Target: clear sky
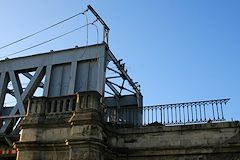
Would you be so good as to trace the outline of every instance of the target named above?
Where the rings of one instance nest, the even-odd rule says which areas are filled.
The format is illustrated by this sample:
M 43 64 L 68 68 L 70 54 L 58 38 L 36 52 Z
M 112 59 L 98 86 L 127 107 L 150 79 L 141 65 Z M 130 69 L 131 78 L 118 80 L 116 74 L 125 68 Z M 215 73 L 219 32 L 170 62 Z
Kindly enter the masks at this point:
M 110 48 L 114 53 L 117 58 L 122 58 L 126 64 L 130 74 L 133 79 L 141 84 L 141 90 L 144 97 L 144 105 L 150 105 L 215 99 L 222 98 L 232 98 L 225 109 L 226 118 L 240 119 L 240 0 L 142 0 L 51 0 L 41 0 L 37 1 L 29 0 L 14 0 L 10 1 L 0 1 L 0 18 L 1 22 L 0 37 L 0 46 L 4 45 L 73 15 L 86 9 L 90 3 L 106 22 L 110 28 Z M 83 16 L 74 19 L 68 23 L 57 27 L 40 35 L 5 49 L 0 50 L 0 57 L 15 52 L 48 39 L 70 30 L 86 23 Z M 18 56 L 37 53 L 66 48 L 70 48 L 76 45 L 85 45 L 86 37 L 85 31 L 80 31 L 58 40 L 32 50 L 16 55 Z M 93 27 L 89 29 L 89 41 L 93 43 L 96 42 L 96 31 Z

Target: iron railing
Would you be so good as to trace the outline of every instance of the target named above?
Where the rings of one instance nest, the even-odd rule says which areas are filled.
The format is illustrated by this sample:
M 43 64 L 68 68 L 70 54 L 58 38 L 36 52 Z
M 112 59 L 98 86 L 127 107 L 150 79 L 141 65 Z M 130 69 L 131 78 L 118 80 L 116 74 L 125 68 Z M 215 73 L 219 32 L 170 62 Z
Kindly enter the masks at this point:
M 117 108 L 106 108 L 105 121 L 110 123 L 113 124 L 132 126 L 142 126 L 154 124 L 159 125 L 180 125 L 196 123 L 201 123 L 221 121 L 225 120 L 223 107 L 224 108 L 230 99 L 219 99 L 215 100 L 201 101 L 194 102 L 180 103 L 150 106 L 146 106 L 142 108 L 131 107 Z

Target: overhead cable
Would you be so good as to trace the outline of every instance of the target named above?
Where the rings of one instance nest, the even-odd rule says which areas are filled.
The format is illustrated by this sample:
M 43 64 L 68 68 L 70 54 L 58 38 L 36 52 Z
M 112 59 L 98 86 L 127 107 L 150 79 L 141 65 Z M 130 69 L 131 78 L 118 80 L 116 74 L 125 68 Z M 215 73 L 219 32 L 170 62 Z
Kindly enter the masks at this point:
M 38 31 L 27 36 L 12 42 L 8 44 L 1 47 L 0 46 L 0 50 L 12 45 L 24 40 L 38 34 L 54 27 L 69 20 L 78 16 L 82 14 L 84 15 L 88 10 L 88 9 L 83 12 L 78 13 L 72 16 L 61 21 L 50 26 Z
M 80 29 L 89 26 L 87 25 L 92 25 L 98 20 L 96 20 L 91 23 L 86 24 L 70 31 L 60 35 L 48 40 L 32 46 L 19 51 L 11 54 L 5 55 L 7 56 L 0 57 L 0 59 L 10 56 L 26 51 L 31 49 L 42 45 L 57 39 L 69 34 L 76 31 Z
M 95 26 L 97 34 L 97 45 L 99 42 L 99 31 L 97 25 L 94 23 L 91 24 L 94 26 Z
M 88 26 L 86 26 L 86 46 L 88 46 Z M 88 24 L 89 23 L 88 20 L 88 16 L 86 14 L 82 14 L 84 15 L 86 19 L 86 23 Z

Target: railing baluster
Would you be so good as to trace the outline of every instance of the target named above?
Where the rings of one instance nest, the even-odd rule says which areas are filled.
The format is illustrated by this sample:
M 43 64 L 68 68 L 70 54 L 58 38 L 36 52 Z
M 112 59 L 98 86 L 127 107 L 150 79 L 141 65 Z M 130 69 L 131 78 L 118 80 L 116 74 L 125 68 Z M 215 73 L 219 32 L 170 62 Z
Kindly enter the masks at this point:
M 131 108 L 130 110 L 129 108 L 128 113 L 129 124 L 131 124 Z
M 143 125 L 145 125 L 145 106 L 142 111 L 143 113 L 142 112 L 143 116 Z
M 163 124 L 165 124 L 165 105 L 163 108 Z
M 129 123 L 131 126 L 132 122 L 132 109 L 128 109 L 129 115 Z
M 198 122 L 198 118 L 197 109 L 197 105 L 195 103 L 195 109 L 196 117 L 195 122 Z
M 128 120 L 127 119 L 127 115 L 128 115 L 126 110 L 127 109 L 123 108 L 122 109 L 124 116 L 123 115 L 124 124 L 127 124 Z
M 220 119 L 219 116 L 218 106 L 218 102 L 216 102 L 216 107 L 217 111 L 218 121 Z
M 75 111 L 76 107 L 76 99 L 72 99 L 73 103 L 72 104 L 72 111 Z
M 175 122 L 177 125 L 177 109 L 175 105 Z
M 52 106 L 52 102 L 47 102 L 48 106 L 47 104 L 47 113 L 51 113 Z
M 200 121 L 202 121 L 202 117 L 201 108 L 201 103 L 199 103 L 199 107 L 200 117 Z
M 153 106 L 151 110 L 152 114 L 152 124 L 154 122 L 153 119 L 154 115 L 153 117 Z
M 192 118 L 192 122 L 194 122 L 193 116 L 193 112 L 192 103 L 191 105 L 191 112 Z
M 204 108 L 204 120 L 207 121 L 206 115 L 205 104 L 206 103 L 203 104 Z
M 58 113 L 60 113 L 60 107 L 61 103 L 60 105 L 60 100 L 56 100 L 57 104 L 56 111 Z
M 185 109 L 184 111 L 185 106 L 183 104 L 183 121 L 185 125 Z
M 134 108 L 130 109 L 132 110 L 132 123 L 134 126 L 135 122 L 135 117 L 134 112 Z
M 167 115 L 168 125 L 169 123 L 169 106 L 167 106 Z
M 156 122 L 158 122 L 157 117 L 157 107 L 155 107 L 155 110 Z
M 63 99 L 60 100 L 60 105 L 59 112 L 63 112 Z
M 54 109 L 54 101 L 51 101 L 51 105 L 49 106 L 51 106 L 50 111 L 49 113 L 53 113 Z
M 162 117 L 163 119 L 162 112 L 162 107 L 160 105 L 160 114 L 161 124 L 163 124 L 163 120 Z
M 149 107 L 148 110 L 148 120 L 147 124 L 149 124 Z
M 126 124 L 126 120 L 124 108 L 120 108 L 120 112 L 121 118 L 120 116 L 121 122 L 121 124 Z
M 224 120 L 223 110 L 222 105 L 222 101 L 220 104 L 221 108 L 222 120 Z
M 215 120 L 214 108 L 214 104 L 212 102 L 212 108 L 213 116 L 213 120 Z
M 183 122 L 181 120 L 181 110 L 180 105 L 178 106 L 179 110 L 179 123 Z
M 66 101 L 66 111 L 69 111 L 70 106 L 69 108 L 70 102 L 70 100 L 68 98 Z

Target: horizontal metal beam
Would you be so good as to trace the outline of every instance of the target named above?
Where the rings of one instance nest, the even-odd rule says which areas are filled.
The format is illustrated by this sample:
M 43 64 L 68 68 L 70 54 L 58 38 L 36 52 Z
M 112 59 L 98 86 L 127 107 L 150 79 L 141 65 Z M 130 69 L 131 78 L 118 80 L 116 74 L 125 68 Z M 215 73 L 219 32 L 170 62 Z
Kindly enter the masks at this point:
M 7 93 L 13 96 L 14 96 L 14 91 L 9 89 L 7 89 Z
M 110 79 L 121 78 L 121 76 L 110 76 L 112 77 L 107 77 L 107 79 Z
M 223 103 L 227 103 L 230 99 L 231 98 L 227 98 L 225 99 L 218 99 L 212 100 L 198 101 L 186 102 L 182 103 L 178 103 L 166 104 L 158 105 L 144 106 L 144 108 L 147 108 L 155 106 L 160 107 L 166 107 L 164 108 L 168 107 L 183 106 L 190 106 L 201 105 L 216 104 Z
M 105 93 L 107 93 L 113 96 L 114 96 L 114 94 L 105 90 Z
M 25 117 L 27 115 L 10 115 L 8 116 L 0 116 L 0 119 L 10 119 L 14 118 Z
M 109 67 L 106 68 L 108 69 L 120 75 L 121 75 L 121 73 Z
M 17 71 L 20 70 L 24 70 L 32 68 L 34 68 L 42 66 L 54 65 L 58 64 L 69 63 L 76 61 L 81 61 L 99 58 L 104 57 L 106 44 L 104 42 L 103 44 L 74 48 L 63 50 L 52 52 L 51 52 L 29 56 L 10 59 L 8 59 L 0 61 L 0 72 L 6 72 L 9 70 L 9 66 L 11 66 L 11 70 Z
M 115 83 L 110 81 L 108 81 L 108 82 L 122 90 L 122 89 L 132 93 L 135 93 L 133 91 L 126 88 Z

